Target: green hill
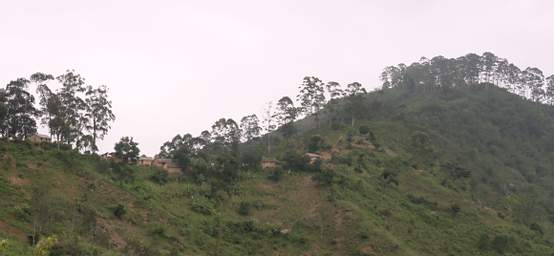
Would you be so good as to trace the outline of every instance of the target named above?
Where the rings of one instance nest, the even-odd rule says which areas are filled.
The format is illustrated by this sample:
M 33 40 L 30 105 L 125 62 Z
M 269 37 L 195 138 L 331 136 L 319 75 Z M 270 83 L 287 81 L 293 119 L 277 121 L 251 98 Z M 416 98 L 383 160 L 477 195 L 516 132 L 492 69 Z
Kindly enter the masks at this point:
M 106 162 L 97 157 L 57 149 L 50 145 L 31 145 L 26 143 L 0 142 L 0 241 L 0 252 L 6 255 L 32 255 L 35 249 L 29 245 L 33 234 L 41 241 L 56 237 L 50 255 L 549 255 L 554 255 L 554 107 L 532 102 L 493 86 L 482 84 L 472 86 L 418 90 L 399 88 L 385 89 L 365 95 L 358 104 L 354 126 L 348 119 L 354 114 L 344 99 L 326 107 L 317 121 L 311 117 L 294 123 L 294 133 L 278 130 L 272 134 L 273 150 L 270 156 L 281 160 L 283 167 L 272 171 L 264 171 L 257 165 L 244 165 L 233 183 L 212 182 L 193 169 L 181 176 L 169 176 L 155 168 L 123 165 Z M 264 138 L 240 145 L 241 158 L 252 156 L 256 163 L 265 148 Z M 322 160 L 310 164 L 303 154 L 309 151 L 319 154 Z

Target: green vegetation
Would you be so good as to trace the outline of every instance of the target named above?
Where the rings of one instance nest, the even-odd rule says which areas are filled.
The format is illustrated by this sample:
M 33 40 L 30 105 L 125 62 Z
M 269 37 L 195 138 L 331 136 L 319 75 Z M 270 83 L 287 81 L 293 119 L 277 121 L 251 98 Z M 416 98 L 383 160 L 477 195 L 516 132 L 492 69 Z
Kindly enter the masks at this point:
M 318 103 L 321 81 L 312 77 L 305 80 L 303 86 L 318 95 L 302 97 L 304 110 L 297 112 L 290 98 L 280 98 L 277 115 L 270 110 L 261 126 L 255 115 L 243 117 L 240 125 L 230 119 L 223 118 L 197 137 L 188 134 L 176 136 L 162 146 L 159 156 L 174 159 L 182 168 L 182 173 L 170 175 L 158 168 L 132 165 L 133 161 L 107 162 L 94 155 L 83 154 L 48 144 L 39 145 L 3 140 L 0 145 L 0 250 L 7 255 L 30 255 L 43 249 L 53 255 L 400 255 L 527 255 L 551 256 L 554 252 L 554 163 L 552 156 L 554 145 L 554 107 L 515 95 L 490 83 L 449 86 L 421 83 L 416 79 L 405 75 L 402 81 L 411 86 L 396 86 L 369 93 L 354 82 L 343 92 L 337 82 L 325 84 L 331 99 L 324 107 Z M 261 159 L 277 159 L 281 164 L 275 168 L 261 170 Z M 260 137 L 261 127 L 270 132 Z M 306 116 L 295 122 L 298 113 Z
M 48 127 L 51 138 L 61 146 L 74 148 L 85 153 L 94 153 L 98 151 L 97 140 L 102 139 L 110 129 L 110 125 L 115 119 L 110 101 L 107 94 L 108 88 L 104 86 L 94 87 L 85 83 L 85 79 L 73 71 L 68 70 L 63 74 L 55 78 L 51 74 L 37 73 L 31 75 L 29 79 L 19 78 L 8 83 L 5 88 L 0 88 L 0 137 L 9 140 L 26 140 L 37 132 L 37 121 Z M 35 85 L 36 92 L 39 96 L 38 109 L 35 105 L 35 98 L 29 90 L 29 85 Z M 55 91 L 50 90 L 48 84 L 57 81 L 59 89 Z

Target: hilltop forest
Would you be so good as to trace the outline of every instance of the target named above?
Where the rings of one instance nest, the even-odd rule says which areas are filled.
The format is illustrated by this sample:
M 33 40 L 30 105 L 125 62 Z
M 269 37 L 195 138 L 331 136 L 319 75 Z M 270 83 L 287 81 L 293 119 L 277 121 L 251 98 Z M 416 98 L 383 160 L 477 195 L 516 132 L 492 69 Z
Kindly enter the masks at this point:
M 137 166 L 138 144 L 126 136 L 116 145 L 117 151 L 132 151 L 132 156 L 120 162 L 108 161 L 96 155 L 95 141 L 107 133 L 114 117 L 104 88 L 85 87 L 72 71 L 57 78 L 62 88 L 54 92 L 40 85 L 42 111 L 31 108 L 31 95 L 24 90 L 26 83 L 44 84 L 49 75 L 33 75 L 30 80 L 22 79 L 10 83 L 2 93 L 0 109 L 2 136 L 0 152 L 0 253 L 7 255 L 532 255 L 554 256 L 554 112 L 554 79 L 536 68 L 523 69 L 491 53 L 450 59 L 440 56 L 413 63 L 387 67 L 381 75 L 382 87 L 369 92 L 358 82 L 345 85 L 308 76 L 301 81 L 297 95 L 279 97 L 275 103 L 269 103 L 261 117 L 251 113 L 236 121 L 230 118 L 221 118 L 199 135 L 177 135 L 163 144 L 157 157 L 171 159 L 181 167 L 182 173 L 170 174 L 154 166 Z M 37 129 L 34 120 L 39 115 L 55 138 L 54 143 L 32 144 L 23 140 Z M 262 160 L 279 162 L 274 168 L 261 168 Z M 30 129 L 18 122 L 20 116 L 26 116 Z

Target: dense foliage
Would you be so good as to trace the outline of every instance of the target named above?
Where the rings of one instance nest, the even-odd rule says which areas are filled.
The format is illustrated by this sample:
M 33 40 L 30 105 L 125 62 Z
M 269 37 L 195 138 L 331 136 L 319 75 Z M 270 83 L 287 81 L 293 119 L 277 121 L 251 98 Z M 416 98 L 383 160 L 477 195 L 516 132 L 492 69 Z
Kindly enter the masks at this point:
M 95 87 L 85 84 L 85 79 L 73 71 L 69 71 L 55 78 L 51 74 L 36 73 L 30 76 L 30 79 L 20 78 L 9 83 L 4 89 L 0 89 L 0 136 L 5 139 L 12 140 L 24 140 L 37 132 L 37 121 L 48 127 L 52 138 L 60 144 L 71 145 L 78 150 L 86 152 L 98 152 L 97 140 L 103 138 L 109 130 L 111 123 L 116 119 L 112 111 L 111 102 L 108 98 L 106 86 Z M 39 98 L 38 109 L 35 103 L 35 98 L 29 90 L 31 84 L 35 85 Z M 58 83 L 53 85 L 60 88 L 54 91 L 50 87 L 54 82 Z
M 480 56 L 472 53 L 458 58 L 449 59 L 442 56 L 438 56 L 431 59 L 423 58 L 418 62 L 413 63 L 409 66 L 402 64 L 387 67 L 380 76 L 383 83 L 383 88 L 400 87 L 411 89 L 418 87 L 428 88 L 445 87 L 451 87 L 473 85 L 481 83 L 493 84 L 506 89 L 511 92 L 534 101 L 552 104 L 554 103 L 554 75 L 546 76 L 539 68 L 533 67 L 529 67 L 525 69 L 521 69 L 517 66 L 506 59 L 498 57 L 492 53 L 486 52 Z

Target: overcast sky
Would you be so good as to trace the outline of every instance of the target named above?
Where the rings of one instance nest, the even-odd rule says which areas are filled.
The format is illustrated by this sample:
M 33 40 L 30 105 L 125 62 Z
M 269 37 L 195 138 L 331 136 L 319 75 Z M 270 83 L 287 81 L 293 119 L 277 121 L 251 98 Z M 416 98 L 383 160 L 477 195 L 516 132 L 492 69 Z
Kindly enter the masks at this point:
M 3 85 L 18 77 L 28 77 L 31 73 L 39 71 L 57 75 L 68 69 L 74 69 L 85 77 L 91 85 L 108 85 L 117 120 L 109 134 L 100 145 L 102 152 L 111 150 L 120 136 L 133 136 L 145 154 L 156 154 L 161 144 L 177 134 L 191 133 L 196 135 L 221 117 L 239 118 L 244 115 L 261 112 L 265 103 L 285 95 L 293 96 L 304 75 L 318 76 L 324 81 L 334 80 L 344 84 L 357 81 L 370 89 L 378 86 L 378 75 L 386 65 L 415 62 L 422 56 L 457 57 L 470 52 L 481 53 L 489 50 L 521 67 L 536 66 L 548 74 L 554 73 L 554 1 L 524 0 L 471 1 L 421 0 L 372 1 L 278 0 L 274 1 L 252 0 L 217 1 L 203 0 L 146 1 L 130 0 L 111 1 L 39 0 L 0 0 L 0 81 Z

